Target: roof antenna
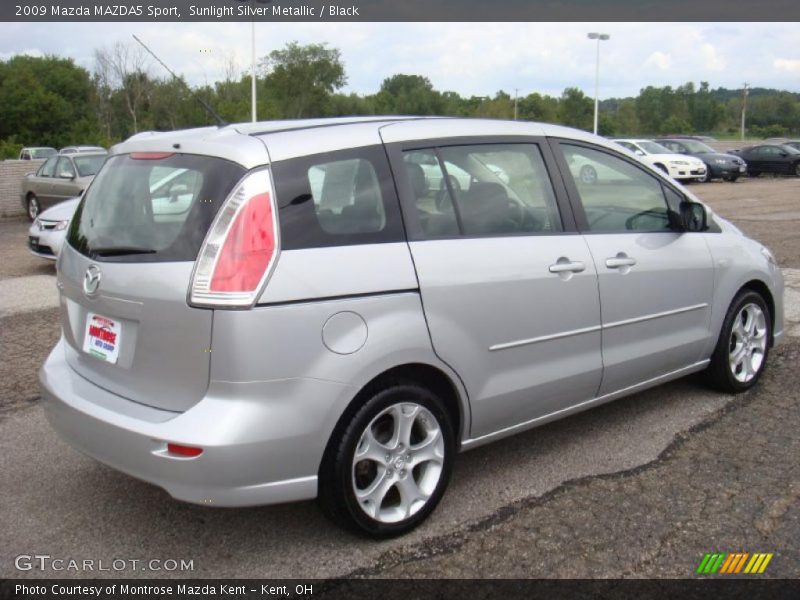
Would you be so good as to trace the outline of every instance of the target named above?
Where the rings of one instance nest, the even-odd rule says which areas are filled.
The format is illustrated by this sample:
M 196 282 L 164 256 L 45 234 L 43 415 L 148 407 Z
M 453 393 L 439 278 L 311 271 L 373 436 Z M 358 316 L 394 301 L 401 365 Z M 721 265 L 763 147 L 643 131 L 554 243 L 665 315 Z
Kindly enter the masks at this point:
M 157 55 L 134 34 L 131 36 L 160 64 L 171 74 L 173 78 L 181 83 L 190 93 L 205 109 L 208 113 L 214 117 L 219 127 L 223 127 L 229 124 L 201 97 L 195 91 L 191 89 L 185 81 L 177 76 Z

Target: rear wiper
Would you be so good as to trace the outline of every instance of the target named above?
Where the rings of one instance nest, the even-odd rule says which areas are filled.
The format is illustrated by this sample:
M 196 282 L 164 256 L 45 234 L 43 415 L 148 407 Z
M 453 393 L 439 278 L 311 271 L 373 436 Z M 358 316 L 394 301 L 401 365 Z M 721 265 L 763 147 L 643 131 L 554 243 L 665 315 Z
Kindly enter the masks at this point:
M 140 254 L 150 254 L 158 252 L 155 249 L 143 247 L 131 246 L 110 246 L 108 247 L 89 248 L 88 252 L 90 256 L 116 256 Z

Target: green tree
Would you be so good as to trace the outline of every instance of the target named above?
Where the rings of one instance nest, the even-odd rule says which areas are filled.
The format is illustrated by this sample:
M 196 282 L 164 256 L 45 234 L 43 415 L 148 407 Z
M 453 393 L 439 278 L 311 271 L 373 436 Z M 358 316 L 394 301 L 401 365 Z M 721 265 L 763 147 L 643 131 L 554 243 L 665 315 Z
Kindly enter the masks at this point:
M 565 89 L 560 99 L 558 113 L 560 122 L 569 126 L 589 130 L 593 128 L 593 101 L 577 88 L 571 87 Z
M 347 80 L 339 49 L 328 48 L 326 44 L 311 44 L 303 46 L 296 42 L 291 42 L 283 49 L 273 51 L 260 62 L 261 69 L 266 75 L 265 80 L 268 98 L 272 98 L 277 106 L 279 116 L 294 118 L 324 115 L 331 94 L 345 85 Z
M 397 74 L 384 80 L 375 99 L 377 112 L 383 114 L 424 115 L 437 115 L 443 113 L 445 103 L 440 93 L 434 89 L 432 84 L 428 78 L 418 75 Z

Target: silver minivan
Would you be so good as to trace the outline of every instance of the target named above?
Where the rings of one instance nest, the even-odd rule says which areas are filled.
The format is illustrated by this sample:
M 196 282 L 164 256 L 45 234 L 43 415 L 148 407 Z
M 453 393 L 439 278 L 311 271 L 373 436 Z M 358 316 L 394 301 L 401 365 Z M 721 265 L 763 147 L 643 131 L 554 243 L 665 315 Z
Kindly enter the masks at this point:
M 63 335 L 39 373 L 50 423 L 71 445 L 102 462 L 162 488 L 179 500 L 210 506 L 260 505 L 315 498 L 333 520 L 376 538 L 396 535 L 414 528 L 432 512 L 444 493 L 456 453 L 701 370 L 710 384 L 730 394 L 751 388 L 763 373 L 771 346 L 783 337 L 783 279 L 770 251 L 698 202 L 689 191 L 615 144 L 581 131 L 543 124 L 466 119 L 378 117 L 258 123 L 138 135 L 115 147 L 79 204 L 57 263 Z M 597 176 L 587 180 L 574 174 L 588 164 Z

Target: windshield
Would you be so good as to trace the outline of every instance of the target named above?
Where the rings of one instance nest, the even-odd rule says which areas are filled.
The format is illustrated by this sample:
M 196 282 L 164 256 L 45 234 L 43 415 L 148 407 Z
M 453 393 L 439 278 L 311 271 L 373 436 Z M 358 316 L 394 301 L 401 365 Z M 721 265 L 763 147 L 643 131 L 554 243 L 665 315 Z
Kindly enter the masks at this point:
M 74 161 L 80 177 L 94 176 L 97 173 L 105 160 L 106 156 L 102 155 L 95 156 L 89 156 L 75 157 Z
M 786 153 L 793 154 L 800 154 L 800 150 L 799 150 L 792 146 L 788 145 L 783 145 L 780 147 L 788 152 Z
M 96 260 L 134 261 L 143 262 L 189 261 L 195 259 L 212 221 L 222 203 L 245 171 L 242 167 L 221 159 L 194 155 L 172 154 L 161 158 L 133 158 L 129 155 L 113 156 L 106 161 L 87 190 L 76 212 L 68 233 L 68 243 L 79 252 Z
M 32 158 L 37 159 L 41 159 L 48 158 L 56 154 L 56 150 L 51 148 L 38 148 L 31 150 L 31 154 Z
M 715 151 L 704 143 L 694 140 L 682 140 L 681 143 L 687 148 L 690 153 L 702 154 L 709 153 L 715 153 Z
M 673 153 L 670 150 L 659 144 L 651 141 L 641 141 L 636 143 L 646 152 L 650 154 L 669 154 Z

